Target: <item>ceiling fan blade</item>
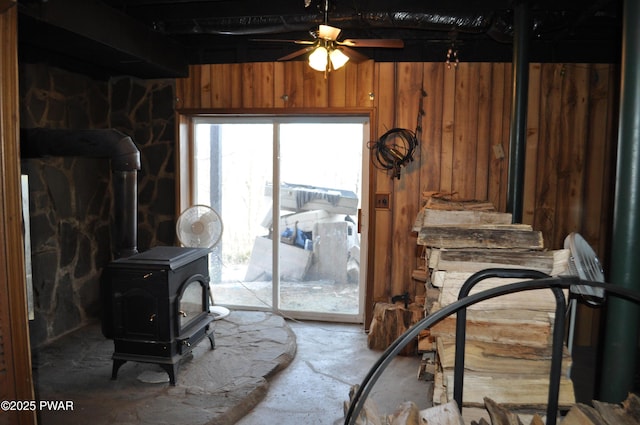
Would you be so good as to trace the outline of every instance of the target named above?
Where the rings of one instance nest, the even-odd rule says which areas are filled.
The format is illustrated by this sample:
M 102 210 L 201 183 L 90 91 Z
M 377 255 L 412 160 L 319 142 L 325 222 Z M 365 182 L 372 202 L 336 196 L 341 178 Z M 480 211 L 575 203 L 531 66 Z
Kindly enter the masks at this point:
M 366 55 L 360 53 L 355 50 L 345 46 L 340 46 L 339 48 L 352 62 L 357 63 L 361 63 L 369 59 Z
M 303 45 L 310 45 L 315 44 L 315 41 L 303 40 L 280 39 L 250 39 L 250 41 L 254 42 L 258 42 L 287 43 L 291 43 Z
M 279 61 L 284 61 L 292 59 L 305 54 L 314 49 L 314 46 L 310 46 L 303 48 L 282 57 L 277 60 Z
M 347 39 L 337 44 L 350 47 L 392 48 L 404 48 L 404 43 L 402 39 Z
M 341 29 L 327 25 L 321 25 L 323 24 L 319 25 L 318 37 L 322 39 L 327 40 L 335 41 L 339 35 L 341 31 Z

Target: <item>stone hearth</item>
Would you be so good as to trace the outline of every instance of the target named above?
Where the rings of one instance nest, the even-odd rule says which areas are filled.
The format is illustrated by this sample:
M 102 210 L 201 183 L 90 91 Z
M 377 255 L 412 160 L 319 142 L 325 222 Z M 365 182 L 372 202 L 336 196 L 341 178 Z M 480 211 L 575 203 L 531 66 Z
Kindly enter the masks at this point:
M 215 322 L 216 349 L 211 351 L 207 340 L 193 350 L 193 358 L 181 366 L 175 388 L 169 385 L 167 375 L 156 365 L 129 362 L 121 367 L 117 380 L 111 380 L 113 342 L 102 337 L 99 324 L 89 325 L 58 340 L 37 352 L 34 357 L 34 368 L 39 400 L 60 400 L 73 402 L 73 411 L 39 411 L 40 425 L 62 425 L 91 423 L 97 425 L 160 425 L 164 424 L 203 425 L 207 424 L 230 425 L 236 422 L 262 400 L 268 388 L 267 378 L 289 365 L 296 352 L 295 335 L 283 319 L 270 313 L 233 311 L 227 318 Z M 150 376 L 163 382 L 151 384 Z

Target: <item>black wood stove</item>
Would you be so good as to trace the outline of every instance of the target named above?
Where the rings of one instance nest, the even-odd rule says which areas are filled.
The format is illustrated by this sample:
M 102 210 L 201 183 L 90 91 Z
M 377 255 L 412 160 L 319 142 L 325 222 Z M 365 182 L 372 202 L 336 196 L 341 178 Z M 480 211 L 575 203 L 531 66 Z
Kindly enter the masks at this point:
M 155 247 L 145 252 L 111 262 L 105 270 L 102 281 L 103 322 L 102 329 L 105 336 L 114 340 L 112 379 L 116 379 L 119 367 L 128 361 L 158 364 L 168 373 L 171 385 L 175 385 L 177 372 L 180 362 L 187 358 L 194 346 L 207 337 L 213 350 L 215 346 L 213 330 L 213 317 L 209 312 L 209 291 L 208 250 L 199 248 Z

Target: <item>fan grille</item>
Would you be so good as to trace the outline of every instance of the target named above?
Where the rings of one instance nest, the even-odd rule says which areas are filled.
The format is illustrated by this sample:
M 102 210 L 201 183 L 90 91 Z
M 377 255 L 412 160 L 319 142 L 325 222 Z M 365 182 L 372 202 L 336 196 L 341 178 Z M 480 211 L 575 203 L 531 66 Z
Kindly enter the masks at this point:
M 176 224 L 176 232 L 179 242 L 186 247 L 213 248 L 220 240 L 223 228 L 221 219 L 218 213 L 210 207 L 205 205 L 193 205 L 185 210 L 179 217 Z

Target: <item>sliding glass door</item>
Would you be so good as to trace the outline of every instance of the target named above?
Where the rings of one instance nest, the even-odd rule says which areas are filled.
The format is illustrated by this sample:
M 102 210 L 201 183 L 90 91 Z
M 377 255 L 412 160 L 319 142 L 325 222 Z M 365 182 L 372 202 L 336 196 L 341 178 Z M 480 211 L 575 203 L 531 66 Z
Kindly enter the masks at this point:
M 224 227 L 222 241 L 214 250 L 210 259 L 213 298 L 216 304 L 245 309 L 275 309 L 293 317 L 348 321 L 361 321 L 365 265 L 364 258 L 366 240 L 358 230 L 364 225 L 359 220 L 365 190 L 367 170 L 363 170 L 363 153 L 368 135 L 367 117 L 227 117 L 199 117 L 194 121 L 193 160 L 193 198 L 195 203 L 209 205 L 220 213 Z

